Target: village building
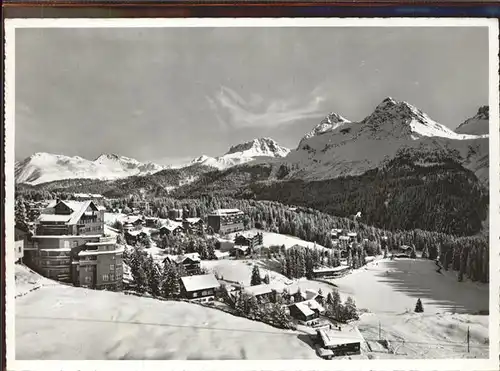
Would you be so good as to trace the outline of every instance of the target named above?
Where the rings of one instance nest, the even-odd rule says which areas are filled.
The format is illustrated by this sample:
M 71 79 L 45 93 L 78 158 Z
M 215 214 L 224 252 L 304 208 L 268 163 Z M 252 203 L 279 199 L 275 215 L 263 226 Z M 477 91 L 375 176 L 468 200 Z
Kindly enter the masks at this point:
M 256 233 L 252 235 L 247 234 L 243 235 L 244 234 L 237 234 L 234 239 L 235 245 L 248 246 L 252 252 L 255 248 L 262 245 L 263 243 L 263 234 L 261 233 Z
M 182 209 L 171 209 L 169 210 L 168 211 L 168 218 L 171 220 L 175 220 L 182 219 L 184 215 L 184 210 Z
M 201 263 L 201 259 L 198 253 L 187 253 L 189 254 L 177 255 L 168 255 L 163 261 L 168 263 L 178 265 L 176 266 L 182 265 L 185 271 L 190 275 L 198 275 L 201 271 L 200 265 Z
M 132 229 L 139 230 L 145 225 L 145 221 L 143 217 L 140 215 L 130 215 L 128 216 L 122 220 L 122 223 L 125 230 L 125 226 L 127 226 L 127 230 L 132 225 Z
M 357 238 L 357 233 L 355 232 L 349 232 L 348 234 L 347 232 L 347 237 L 348 237 L 350 242 L 356 242 Z
M 176 236 L 182 234 L 184 231 L 184 229 L 180 223 L 170 221 L 170 222 L 164 225 L 159 228 L 159 232 L 161 237 L 166 236 Z
M 181 286 L 181 296 L 191 301 L 195 301 L 204 302 L 213 301 L 215 297 L 215 291 L 220 285 L 216 278 L 213 274 L 206 274 L 204 275 L 197 275 L 182 277 L 180 278 Z
M 203 234 L 204 232 L 204 223 L 202 219 L 200 218 L 184 218 L 182 221 L 182 226 L 184 230 L 190 233 L 195 234 Z
M 313 269 L 313 274 L 314 278 L 336 278 L 341 277 L 348 273 L 349 273 L 350 269 L 352 269 L 348 266 L 344 265 L 339 265 L 341 266 L 333 267 L 329 267 L 319 268 Z
M 232 249 L 230 251 L 230 256 L 234 257 L 237 259 L 243 258 L 248 256 L 249 254 L 250 256 L 251 251 L 250 247 L 245 245 L 234 245 Z
M 229 252 L 233 249 L 235 245 L 234 241 L 220 238 L 217 238 L 216 241 L 216 249 L 220 250 L 222 252 Z
M 362 336 L 356 328 L 351 326 L 347 326 L 343 327 L 340 327 L 336 329 L 331 328 L 327 329 L 322 328 L 318 329 L 314 340 L 320 346 L 319 355 L 325 358 L 329 358 L 337 356 L 356 355 L 361 353 L 361 344 L 363 340 Z
M 244 220 L 245 214 L 238 209 L 218 209 L 209 214 L 207 220 L 208 227 L 210 227 L 214 233 L 227 234 L 244 230 Z
M 77 254 L 77 258 L 72 261 L 73 277 L 73 283 L 78 286 L 96 289 L 104 289 L 112 291 L 118 291 L 122 289 L 123 273 L 123 257 L 124 247 L 116 245 L 116 237 L 103 237 L 95 242 L 87 242 L 83 248 Z
M 265 300 L 267 301 L 272 300 L 275 293 L 276 292 L 274 287 L 268 284 L 258 284 L 260 285 L 248 286 L 243 288 L 243 292 L 249 295 L 253 295 L 254 296 L 259 300 Z
M 146 217 L 144 220 L 145 226 L 151 228 L 156 228 L 160 227 L 160 222 L 159 218 L 153 217 Z
M 301 323 L 307 325 L 311 325 L 318 321 L 320 316 L 325 313 L 324 307 L 317 301 L 313 299 L 308 300 L 296 303 L 290 305 L 289 308 L 290 315 Z

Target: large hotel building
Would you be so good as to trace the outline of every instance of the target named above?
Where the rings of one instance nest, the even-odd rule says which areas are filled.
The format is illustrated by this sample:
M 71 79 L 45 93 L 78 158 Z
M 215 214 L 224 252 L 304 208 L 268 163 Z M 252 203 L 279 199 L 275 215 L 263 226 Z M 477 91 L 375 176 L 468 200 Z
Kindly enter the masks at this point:
M 104 236 L 104 208 L 89 200 L 84 202 L 72 201 L 55 201 L 45 209 L 36 221 L 35 232 L 25 250 L 24 262 L 46 277 L 80 286 L 98 289 L 121 290 L 123 273 L 123 247 L 116 244 L 116 237 Z

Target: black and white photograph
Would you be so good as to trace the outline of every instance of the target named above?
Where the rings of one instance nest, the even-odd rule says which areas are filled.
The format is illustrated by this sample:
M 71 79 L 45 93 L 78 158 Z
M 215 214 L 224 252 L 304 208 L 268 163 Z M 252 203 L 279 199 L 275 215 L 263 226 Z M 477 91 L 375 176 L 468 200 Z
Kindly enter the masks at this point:
M 6 178 L 7 356 L 9 369 L 37 369 L 47 361 L 63 370 L 74 367 L 64 361 L 107 361 L 137 361 L 177 361 L 177 367 L 203 361 L 208 365 L 218 362 L 282 361 L 303 369 L 349 368 L 414 369 L 422 362 L 436 369 L 492 370 L 498 367 L 499 329 L 499 175 L 498 26 L 495 19 L 456 19 L 250 19 L 20 20 L 6 21 Z M 104 362 L 91 364 L 93 368 L 109 369 Z

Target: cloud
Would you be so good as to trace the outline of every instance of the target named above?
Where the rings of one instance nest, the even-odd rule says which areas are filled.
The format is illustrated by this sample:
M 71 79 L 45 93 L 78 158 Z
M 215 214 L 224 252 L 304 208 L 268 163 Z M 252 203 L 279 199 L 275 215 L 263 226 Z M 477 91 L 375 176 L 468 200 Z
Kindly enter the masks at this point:
M 234 91 L 226 87 L 221 87 L 220 91 L 213 97 L 206 97 L 211 108 L 219 122 L 221 128 L 233 127 L 242 128 L 278 126 L 292 123 L 305 118 L 316 118 L 324 116 L 325 113 L 320 109 L 322 104 L 325 100 L 324 96 L 321 92 L 321 88 L 314 89 L 311 93 L 300 99 L 294 97 L 291 99 L 281 99 L 267 100 L 257 94 L 252 94 L 249 99 L 245 99 Z

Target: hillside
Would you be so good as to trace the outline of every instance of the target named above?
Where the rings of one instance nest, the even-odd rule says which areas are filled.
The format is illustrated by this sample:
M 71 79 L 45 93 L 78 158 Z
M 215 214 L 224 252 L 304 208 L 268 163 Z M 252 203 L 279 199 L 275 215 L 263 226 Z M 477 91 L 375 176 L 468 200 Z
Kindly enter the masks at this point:
M 452 157 L 445 153 L 428 153 L 422 154 L 411 151 L 400 151 L 397 157 L 386 163 L 382 169 L 375 169 L 358 176 L 350 176 L 327 180 L 309 181 L 298 179 L 271 181 L 274 167 L 268 166 L 239 167 L 230 171 L 205 174 L 201 176 L 199 180 L 178 189 L 173 193 L 178 197 L 201 197 L 215 192 L 220 195 L 249 199 L 278 201 L 287 204 L 313 208 L 333 215 L 349 217 L 361 210 L 363 223 L 381 228 L 392 230 L 401 230 L 421 229 L 459 235 L 471 235 L 480 231 L 482 221 L 486 219 L 488 208 L 488 194 L 471 171 L 465 169 Z M 280 174 L 279 168 L 274 174 Z
M 158 360 L 261 359 L 317 359 L 314 349 L 300 339 L 297 333 L 278 329 L 261 323 L 234 316 L 217 310 L 181 302 L 162 301 L 117 293 L 91 290 L 59 285 L 39 289 L 16 299 L 16 360 Z M 16 266 L 16 271 L 23 271 L 23 267 Z

